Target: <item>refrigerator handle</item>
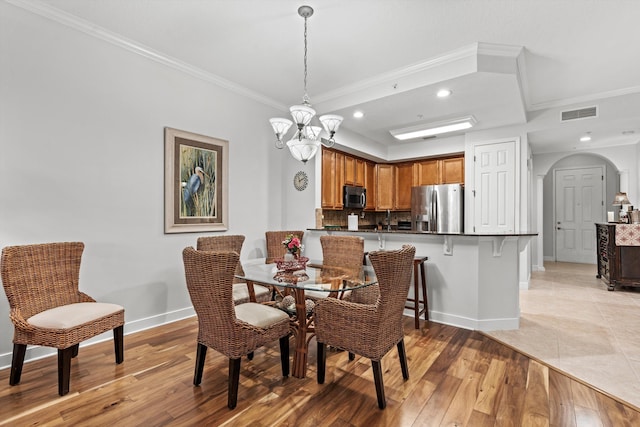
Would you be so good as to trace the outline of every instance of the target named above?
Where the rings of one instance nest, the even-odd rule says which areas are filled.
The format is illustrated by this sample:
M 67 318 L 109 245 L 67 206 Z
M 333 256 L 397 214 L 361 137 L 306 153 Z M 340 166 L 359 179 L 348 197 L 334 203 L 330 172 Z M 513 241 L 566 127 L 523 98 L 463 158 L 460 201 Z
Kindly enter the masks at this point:
M 429 227 L 430 231 L 437 231 L 437 220 L 436 215 L 438 211 L 437 208 L 437 196 L 436 191 L 432 191 L 431 194 L 431 201 L 430 205 L 431 209 L 430 216 Z

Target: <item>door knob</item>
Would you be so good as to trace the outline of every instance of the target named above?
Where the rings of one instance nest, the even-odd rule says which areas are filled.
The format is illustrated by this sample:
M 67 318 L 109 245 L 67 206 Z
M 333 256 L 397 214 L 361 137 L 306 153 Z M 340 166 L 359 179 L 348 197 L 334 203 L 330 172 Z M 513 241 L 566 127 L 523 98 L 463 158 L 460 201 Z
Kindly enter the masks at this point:
M 562 228 L 561 227 L 557 227 L 557 230 L 561 230 Z

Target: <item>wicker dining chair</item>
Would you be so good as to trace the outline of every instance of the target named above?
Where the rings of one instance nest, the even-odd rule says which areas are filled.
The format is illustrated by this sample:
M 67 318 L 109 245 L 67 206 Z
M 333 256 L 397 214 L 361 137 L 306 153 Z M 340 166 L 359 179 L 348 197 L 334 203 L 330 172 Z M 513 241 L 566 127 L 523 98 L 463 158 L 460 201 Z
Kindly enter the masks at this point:
M 363 265 L 364 253 L 364 238 L 357 236 L 348 236 L 322 235 L 320 239 L 323 257 L 322 262 L 323 267 L 335 267 L 344 269 L 347 271 L 359 272 Z M 362 289 L 358 289 L 337 294 L 339 298 L 348 300 L 353 302 L 374 304 L 377 299 L 379 291 L 377 285 L 373 285 Z M 308 297 L 313 300 L 336 295 L 324 292 L 314 291 L 308 291 Z
M 378 403 L 381 410 L 386 407 L 381 365 L 381 358 L 397 345 L 403 378 L 407 380 L 409 376 L 404 343 L 403 314 L 406 298 L 411 281 L 411 277 L 415 247 L 411 246 L 404 246 L 399 250 L 370 252 L 369 257 L 377 276 L 380 289 L 380 296 L 375 304 L 362 304 L 331 298 L 317 301 L 314 310 L 317 347 L 317 383 L 324 384 L 326 361 L 326 346 L 330 345 L 371 359 Z
M 238 253 L 229 251 L 221 252 L 198 251 L 190 247 L 183 249 L 183 258 L 187 288 L 198 319 L 198 327 L 196 362 L 193 384 L 197 387 L 201 382 L 208 347 L 212 348 L 229 358 L 228 408 L 236 408 L 241 360 L 242 356 L 250 354 L 260 347 L 279 338 L 283 378 L 289 376 L 289 316 L 283 311 L 270 306 L 251 302 L 235 306 L 232 294 L 232 283 L 239 257 Z
M 27 345 L 53 347 L 58 349 L 58 393 L 62 396 L 69 392 L 71 364 L 71 359 L 77 356 L 80 342 L 113 329 L 116 364 L 122 363 L 124 358 L 123 340 L 124 308 L 116 304 L 97 302 L 92 298 L 79 290 L 79 273 L 84 244 L 80 242 L 61 242 L 7 247 L 3 248 L 0 264 L 2 283 L 9 302 L 11 319 L 14 325 L 13 354 L 10 375 L 10 385 L 17 385 L 20 381 Z
M 197 250 L 210 251 L 232 251 L 236 252 L 240 255 L 245 238 L 243 235 L 224 235 L 220 236 L 199 237 L 197 240 Z M 249 289 L 247 283 L 240 280 L 234 277 L 233 283 L 233 299 L 235 304 L 242 304 L 250 301 Z M 261 285 L 253 284 L 256 302 L 266 302 L 271 300 L 272 296 L 272 291 L 267 287 Z M 240 275 L 244 275 L 244 270 L 240 261 L 236 268 L 235 274 Z
M 302 242 L 304 231 L 298 230 L 294 230 L 292 231 L 269 231 L 265 232 L 267 254 L 265 261 L 266 264 L 270 264 L 275 263 L 275 259 L 285 257 L 286 249 L 282 243 L 285 239 L 287 235 L 292 234 L 298 237 Z

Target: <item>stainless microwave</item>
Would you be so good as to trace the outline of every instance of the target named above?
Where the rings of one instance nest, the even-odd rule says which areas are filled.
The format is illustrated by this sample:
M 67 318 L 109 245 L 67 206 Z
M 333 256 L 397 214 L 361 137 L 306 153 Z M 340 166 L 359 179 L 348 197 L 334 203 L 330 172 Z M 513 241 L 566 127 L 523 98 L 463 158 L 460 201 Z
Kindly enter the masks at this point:
M 363 209 L 366 207 L 366 189 L 362 187 L 352 186 L 346 186 L 346 184 L 343 188 L 343 204 L 344 208 L 348 208 Z

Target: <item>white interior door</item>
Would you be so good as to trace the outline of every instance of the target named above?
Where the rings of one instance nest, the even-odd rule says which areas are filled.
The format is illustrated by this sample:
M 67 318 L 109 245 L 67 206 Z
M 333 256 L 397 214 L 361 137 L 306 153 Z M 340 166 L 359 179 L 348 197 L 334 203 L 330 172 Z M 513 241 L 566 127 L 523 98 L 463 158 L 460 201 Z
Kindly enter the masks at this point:
M 474 149 L 474 177 L 476 186 L 474 204 L 475 219 L 474 231 L 478 233 L 515 233 L 515 141 L 509 141 L 490 144 L 477 145 Z
M 555 170 L 555 181 L 556 261 L 596 264 L 596 240 L 594 223 L 603 221 L 604 213 L 604 199 L 603 186 L 604 172 L 603 167 Z

